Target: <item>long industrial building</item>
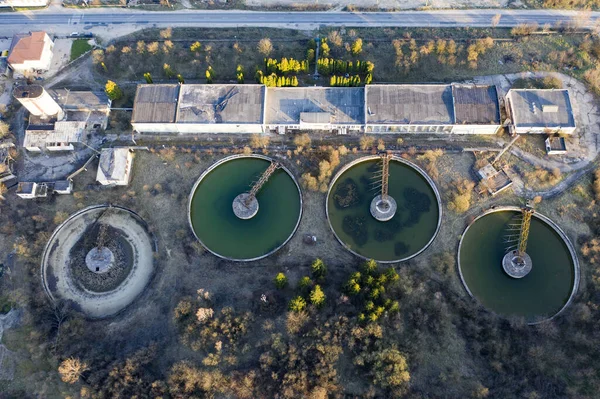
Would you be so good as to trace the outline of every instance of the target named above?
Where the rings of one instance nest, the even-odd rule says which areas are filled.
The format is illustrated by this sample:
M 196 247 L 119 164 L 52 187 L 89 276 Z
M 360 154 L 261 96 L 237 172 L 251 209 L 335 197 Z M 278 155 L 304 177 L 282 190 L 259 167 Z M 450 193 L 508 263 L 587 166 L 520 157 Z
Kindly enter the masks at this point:
M 256 84 L 225 84 L 221 85 L 187 84 L 144 84 L 138 86 L 133 108 L 132 125 L 134 130 L 141 134 L 248 133 L 276 133 L 283 134 L 296 131 L 333 131 L 343 135 L 352 132 L 378 133 L 479 134 L 495 134 L 501 126 L 501 115 L 499 95 L 495 86 L 456 84 L 383 85 L 367 85 L 363 87 L 268 87 Z

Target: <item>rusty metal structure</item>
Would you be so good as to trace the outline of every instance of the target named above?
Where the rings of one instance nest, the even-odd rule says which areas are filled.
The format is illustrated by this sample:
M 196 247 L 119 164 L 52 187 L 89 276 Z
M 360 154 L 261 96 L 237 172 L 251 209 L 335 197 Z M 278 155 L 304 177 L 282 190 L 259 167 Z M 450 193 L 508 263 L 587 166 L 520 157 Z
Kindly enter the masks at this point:
M 244 201 L 245 206 L 249 206 L 255 198 L 257 194 L 270 177 L 280 166 L 278 162 L 272 162 L 266 170 L 262 174 L 258 180 L 253 184 L 252 188 L 249 192 L 249 194 Z
M 388 200 L 388 191 L 389 171 L 389 167 L 391 156 L 392 155 L 387 153 L 382 155 L 382 163 L 381 186 L 381 195 L 383 200 Z

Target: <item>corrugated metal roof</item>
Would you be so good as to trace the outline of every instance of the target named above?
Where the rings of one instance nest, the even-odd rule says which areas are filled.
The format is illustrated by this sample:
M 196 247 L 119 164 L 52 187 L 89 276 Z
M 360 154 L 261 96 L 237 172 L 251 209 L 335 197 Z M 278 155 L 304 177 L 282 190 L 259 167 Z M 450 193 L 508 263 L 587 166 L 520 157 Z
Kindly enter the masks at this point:
M 176 110 L 180 86 L 177 84 L 152 84 L 148 85 L 138 85 L 133 110 L 132 123 L 154 123 L 173 123 L 175 120 Z
M 367 123 L 374 124 L 452 124 L 454 120 L 451 85 L 368 85 L 367 90 Z
M 513 114 L 512 119 L 516 127 L 540 127 L 544 128 L 571 127 L 575 127 L 575 121 L 571 104 L 568 90 L 544 89 L 515 89 L 509 91 L 508 96 Z
M 300 124 L 300 113 L 329 113 L 331 124 L 364 124 L 364 88 L 326 87 L 311 87 L 281 88 L 267 87 L 266 124 Z
M 187 84 L 181 86 L 181 90 L 176 119 L 178 123 L 234 123 L 243 124 L 247 123 L 258 124 L 262 123 L 263 107 L 265 89 L 263 85 L 234 85 L 215 85 Z
M 497 92 L 495 86 L 453 85 L 452 89 L 453 93 L 454 103 L 455 123 L 460 124 L 500 124 L 500 112 Z

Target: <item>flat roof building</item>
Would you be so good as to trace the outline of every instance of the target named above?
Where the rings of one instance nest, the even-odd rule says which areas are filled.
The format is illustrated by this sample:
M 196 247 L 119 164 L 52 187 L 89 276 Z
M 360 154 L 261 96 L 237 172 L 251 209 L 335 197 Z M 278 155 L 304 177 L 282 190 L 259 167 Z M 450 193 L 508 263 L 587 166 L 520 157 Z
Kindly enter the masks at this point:
M 97 173 L 97 180 L 101 185 L 118 186 L 125 186 L 129 184 L 133 159 L 133 155 L 129 149 L 130 148 L 109 148 L 101 150 L 100 158 Z
M 43 183 L 29 182 L 19 182 L 16 191 L 16 195 L 24 199 L 31 199 L 47 197 L 48 193 L 48 188 L 47 184 Z
M 567 152 L 566 140 L 562 137 L 548 137 L 545 141 L 545 145 L 546 151 L 548 155 L 559 155 L 566 154 Z
M 238 85 L 166 84 L 152 85 L 139 85 L 137 89 L 132 120 L 133 127 L 136 131 L 146 133 L 217 133 L 222 132 L 259 133 L 263 131 L 265 87 L 261 85 Z
M 86 121 L 57 121 L 53 124 L 51 129 L 38 129 L 39 126 L 30 126 L 25 132 L 23 146 L 26 150 L 34 152 L 40 152 L 45 150 L 53 152 L 60 151 L 73 151 L 75 143 L 83 142 L 85 138 Z
M 568 89 L 511 89 L 506 96 L 508 113 L 511 120 L 511 127 L 512 133 L 519 134 L 538 133 L 553 133 L 560 132 L 570 134 L 574 133 L 576 126 L 575 118 Z
M 261 85 L 202 85 L 153 84 L 138 86 L 133 112 L 132 123 L 135 131 L 142 133 L 246 133 L 277 132 L 281 134 L 291 131 L 312 130 L 336 131 L 342 135 L 350 131 L 374 133 L 419 133 L 494 134 L 500 127 L 500 109 L 496 88 L 492 86 L 454 85 L 368 85 L 364 87 L 268 87 Z
M 364 123 L 364 88 L 326 87 L 296 87 L 286 88 L 268 87 L 265 114 L 265 122 L 267 129 L 284 133 L 288 130 L 338 130 L 341 134 L 348 130 L 361 130 Z
M 366 85 L 366 132 L 371 133 L 444 133 L 467 134 L 494 134 L 500 126 L 500 110 L 497 92 L 495 86 L 455 85 L 422 84 L 418 85 Z

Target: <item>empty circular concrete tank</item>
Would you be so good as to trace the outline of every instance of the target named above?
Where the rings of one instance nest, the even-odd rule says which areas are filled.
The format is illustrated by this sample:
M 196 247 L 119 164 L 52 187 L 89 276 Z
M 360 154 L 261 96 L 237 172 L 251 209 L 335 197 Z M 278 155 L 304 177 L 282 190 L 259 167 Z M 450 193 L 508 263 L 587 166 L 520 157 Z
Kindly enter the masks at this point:
M 133 211 L 119 206 L 95 205 L 84 209 L 72 215 L 55 229 L 43 252 L 41 268 L 42 283 L 47 295 L 54 301 L 64 300 L 73 303 L 75 308 L 90 318 L 105 318 L 116 314 L 131 304 L 144 290 L 150 281 L 154 271 L 154 254 L 156 250 L 156 243 L 143 219 Z

